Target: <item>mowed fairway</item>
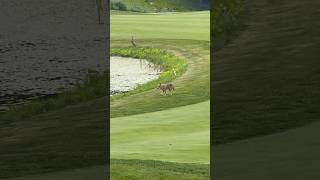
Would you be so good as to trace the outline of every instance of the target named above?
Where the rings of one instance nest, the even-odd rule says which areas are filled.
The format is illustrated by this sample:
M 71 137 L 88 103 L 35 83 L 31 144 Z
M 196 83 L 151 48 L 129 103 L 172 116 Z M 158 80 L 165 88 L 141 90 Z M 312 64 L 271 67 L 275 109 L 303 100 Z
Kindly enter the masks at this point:
M 176 87 L 176 92 L 172 95 L 164 96 L 155 88 L 127 96 L 116 96 L 111 98 L 111 157 L 112 161 L 111 166 L 111 174 L 113 179 L 152 179 L 156 178 L 163 179 L 209 179 L 210 141 L 210 101 L 210 71 L 209 12 L 190 12 L 188 13 L 133 14 L 122 14 L 117 13 L 111 15 L 111 48 L 127 48 L 131 46 L 130 41 L 132 34 L 136 39 L 138 47 L 151 47 L 165 50 L 186 61 L 188 65 L 187 71 L 172 82 Z M 191 169 L 201 169 L 200 173 Z M 166 164 L 160 162 L 171 162 Z M 129 173 L 120 173 L 125 171 Z
M 209 106 L 209 102 L 207 101 L 202 103 L 175 108 L 163 111 L 149 113 L 123 117 L 115 118 L 111 120 L 111 142 L 112 146 L 111 150 L 112 158 L 129 159 L 137 159 L 156 160 L 178 162 L 194 163 L 194 162 L 206 164 L 209 162 L 209 148 L 208 144 L 210 135 L 208 123 L 210 118 Z
M 208 41 L 210 36 L 209 32 L 210 26 L 210 15 L 208 11 L 203 11 L 201 12 L 175 13 L 144 14 L 121 14 L 111 15 L 111 40 L 128 39 L 133 35 L 138 39 L 136 40 L 143 39 L 184 39 L 203 40 Z

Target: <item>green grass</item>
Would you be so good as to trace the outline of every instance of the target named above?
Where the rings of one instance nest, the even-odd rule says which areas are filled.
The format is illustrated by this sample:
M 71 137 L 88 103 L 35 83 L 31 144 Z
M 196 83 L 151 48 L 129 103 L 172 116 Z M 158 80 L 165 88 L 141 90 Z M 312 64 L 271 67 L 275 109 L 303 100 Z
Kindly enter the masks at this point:
M 141 47 L 151 47 L 164 49 L 178 57 L 180 59 L 185 59 L 188 66 L 186 72 L 179 77 L 172 81 L 176 87 L 175 95 L 168 98 L 161 96 L 160 91 L 155 87 L 152 89 L 136 94 L 118 99 L 111 99 L 111 117 L 118 117 L 143 113 L 158 111 L 185 105 L 193 104 L 205 101 L 210 98 L 210 78 L 209 80 L 210 72 L 209 49 L 209 42 L 203 41 L 181 40 L 163 40 L 160 42 L 157 40 L 148 40 L 140 44 Z M 126 41 L 121 40 L 119 41 L 113 41 L 111 45 L 114 48 L 127 48 Z
M 209 173 L 210 169 L 209 165 L 200 164 L 180 163 L 173 163 L 157 161 L 152 161 L 130 160 L 112 160 L 111 163 L 116 165 L 111 166 L 111 179 L 124 180 L 130 179 L 133 180 L 149 179 L 156 180 L 166 179 L 167 180 L 204 180 L 209 179 L 210 175 Z
M 201 163 L 208 164 L 210 160 L 210 147 L 209 149 L 210 133 L 209 125 L 210 117 L 210 106 L 208 101 L 202 103 L 155 112 L 111 119 L 111 157 L 117 159 L 139 159 L 156 160 L 176 162 Z
M 214 88 L 213 96 L 215 100 L 213 103 L 215 119 L 212 129 L 214 133 L 213 140 L 215 144 L 214 157 L 216 168 L 214 172 L 216 179 L 225 180 L 245 180 L 249 179 L 270 180 L 284 180 L 319 179 L 318 163 L 320 147 L 318 141 L 320 135 L 319 112 L 320 93 L 319 59 L 320 37 L 318 31 L 320 27 L 318 8 L 320 2 L 316 0 L 311 0 L 307 2 L 286 0 L 280 1 L 258 0 L 256 1 L 246 1 L 246 19 L 245 23 L 246 29 L 232 43 L 216 52 L 213 57 L 214 61 L 215 71 L 212 81 Z
M 210 73 L 209 12 L 193 12 L 189 13 L 157 14 L 111 14 L 111 49 L 123 49 L 124 53 L 131 46 L 130 41 L 132 33 L 136 37 L 138 48 L 150 48 L 163 50 L 180 60 L 184 60 L 187 65 L 186 71 L 177 77 L 166 80 L 160 78 L 157 83 L 140 86 L 141 90 L 126 96 L 111 98 L 111 156 L 112 160 L 111 169 L 111 175 L 115 179 L 209 179 L 209 166 L 210 150 L 209 129 L 210 109 L 209 105 L 210 91 L 210 82 L 209 77 Z M 158 82 L 166 82 L 171 81 L 176 87 L 176 92 L 171 96 L 162 96 L 159 90 L 155 89 Z M 158 166 L 154 167 L 155 159 L 165 164 L 160 165 L 155 161 Z M 154 59 L 149 54 L 143 59 Z M 180 163 L 197 163 L 192 166 Z M 136 57 L 134 52 L 129 55 Z M 189 170 L 191 166 L 195 171 Z M 130 160 L 120 160 L 118 159 L 132 159 Z M 199 174 L 198 170 L 204 173 Z M 155 59 L 159 59 L 156 55 Z M 129 164 L 126 162 L 134 162 Z
M 112 160 L 112 164 L 117 164 L 116 166 L 112 166 L 111 169 L 112 172 L 111 179 L 128 180 L 128 179 L 133 180 L 149 179 L 156 180 L 166 179 L 167 180 L 204 180 L 209 178 L 209 165 L 198 164 L 182 163 L 173 163 L 157 161 L 128 160 Z M 93 179 L 97 180 L 102 179 L 107 179 L 108 174 L 106 166 L 93 166 L 95 167 L 75 169 L 64 171 L 54 172 L 17 178 L 11 178 L 6 180 L 55 180 L 59 179 L 78 180 L 84 180 Z
M 107 112 L 106 106 L 108 98 L 99 98 L 89 101 L 41 114 L 25 119 L 16 120 L 8 124 L 1 124 L 0 139 L 0 178 L 5 178 L 22 176 L 78 168 L 102 165 L 106 164 L 108 156 L 107 154 L 108 148 L 106 140 L 108 137 L 108 125 L 105 116 Z
M 246 3 L 247 14 L 245 24 L 246 28 L 232 43 L 213 54 L 215 72 L 212 81 L 214 89 L 213 94 L 214 101 L 215 119 L 212 130 L 215 134 L 214 143 L 225 143 L 247 138 L 280 132 L 305 125 L 311 122 L 318 121 L 319 117 L 320 88 L 319 83 L 320 79 L 318 48 L 320 50 L 318 29 L 320 25 L 318 20 L 319 16 L 315 7 L 319 5 L 318 1 L 314 0 L 304 3 L 300 1 L 283 1 L 279 2 L 263 0 Z M 256 9 L 264 9 L 259 11 Z
M 320 153 L 319 155 L 320 147 L 318 140 L 320 136 L 319 130 L 320 126 L 318 122 L 298 129 L 294 129 L 281 133 L 234 142 L 215 146 L 214 149 L 214 159 L 216 168 L 213 173 L 216 179 L 227 180 L 244 180 L 251 179 L 268 180 L 272 179 L 277 180 L 297 180 L 306 179 L 315 180 L 320 178 L 319 165 Z
M 130 39 L 133 34 L 136 38 L 139 47 L 141 40 L 150 39 L 159 39 L 160 42 L 162 38 L 163 39 L 185 39 L 210 41 L 210 13 L 207 11 L 202 11 L 200 12 L 176 13 L 170 14 L 166 13 L 162 14 L 147 14 L 127 15 L 123 15 L 115 14 L 111 15 L 111 41 L 116 40 L 123 39 Z M 131 43 L 128 40 L 127 44 Z
M 0 123 L 9 123 L 11 122 L 29 118 L 36 115 L 56 110 L 61 109 L 68 106 L 90 101 L 90 100 L 103 97 L 107 95 L 106 89 L 107 85 L 106 85 L 109 81 L 109 73 L 106 72 L 102 73 L 94 72 L 90 72 L 87 76 L 82 82 L 78 82 L 75 86 L 70 89 L 66 90 L 59 94 L 51 97 L 47 97 L 34 100 L 24 105 L 15 105 L 10 107 L 8 111 L 0 113 Z
M 129 92 L 125 93 L 114 94 L 111 98 L 114 99 L 124 96 L 128 96 L 134 94 L 148 90 L 153 89 L 158 86 L 159 83 L 165 83 L 170 82 L 174 79 L 178 77 L 187 70 L 187 65 L 185 59 L 180 59 L 173 55 L 163 50 L 152 48 L 122 48 L 118 49 L 111 49 L 111 56 L 133 57 L 139 59 L 147 59 L 147 60 L 160 68 L 160 67 L 164 68 L 160 75 L 158 79 L 154 80 L 142 85 L 140 85 L 133 90 Z
M 107 76 L 93 76 L 82 85 L 78 85 L 76 88 L 51 98 L 37 100 L 25 106 L 18 107 L 1 116 L 0 147 L 0 178 L 6 178 L 46 173 L 55 174 L 55 172 L 73 169 L 93 167 L 106 164 L 107 158 L 107 140 L 108 125 L 106 119 L 107 111 L 106 107 L 109 97 L 104 97 Z M 112 103 L 112 117 L 119 117 L 162 110 L 208 101 L 210 93 L 209 82 L 209 51 L 210 45 L 207 40 L 188 40 L 189 35 L 185 33 L 183 39 L 154 39 L 138 38 L 138 50 L 142 48 L 161 49 L 181 60 L 185 60 L 188 67 L 185 72 L 172 81 L 177 85 L 177 92 L 171 98 L 163 96 L 153 88 L 142 92 L 116 99 Z M 128 49 L 130 42 L 130 35 L 128 39 L 112 40 L 112 48 L 117 49 L 121 48 Z M 204 162 L 207 157 L 205 150 L 208 146 L 201 149 L 196 149 L 199 154 L 199 161 Z M 181 172 L 168 172 L 168 177 L 185 177 Z M 209 37 L 209 29 L 204 31 L 203 26 L 192 31 L 200 30 L 206 34 L 201 37 Z M 177 31 L 170 38 L 182 37 Z M 187 176 L 187 179 L 197 177 L 197 173 Z M 196 147 L 195 138 L 190 146 Z M 198 124 L 195 120 L 194 125 L 202 126 L 204 122 Z M 190 161 L 197 159 L 195 154 Z M 140 35 L 149 35 L 142 31 Z M 155 36 L 162 37 L 161 32 Z M 198 18 L 205 12 L 200 12 Z M 159 173 L 154 168 L 154 174 Z M 201 21 L 210 22 L 202 18 Z M 189 13 L 193 16 L 198 13 Z M 185 27 L 178 24 L 177 27 Z M 206 139 L 200 139 L 202 143 Z M 175 112 L 176 115 L 182 112 Z M 160 173 L 167 173 L 166 170 Z M 204 133 L 208 133 L 208 128 Z M 186 165 L 181 165 L 183 169 Z

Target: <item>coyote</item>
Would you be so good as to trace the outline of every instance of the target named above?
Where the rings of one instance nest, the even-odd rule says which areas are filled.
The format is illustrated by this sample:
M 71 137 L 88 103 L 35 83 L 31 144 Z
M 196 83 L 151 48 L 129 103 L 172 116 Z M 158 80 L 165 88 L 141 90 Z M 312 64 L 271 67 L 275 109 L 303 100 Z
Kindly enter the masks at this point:
M 157 89 L 163 90 L 161 91 L 166 95 L 167 94 L 167 90 L 169 90 L 169 91 L 172 96 L 172 92 L 175 90 L 175 86 L 172 84 L 171 83 L 167 84 L 162 84 L 160 83 Z
M 98 13 L 98 20 L 99 24 L 102 24 L 102 17 L 104 13 L 104 11 L 103 0 L 96 0 L 96 2 Z

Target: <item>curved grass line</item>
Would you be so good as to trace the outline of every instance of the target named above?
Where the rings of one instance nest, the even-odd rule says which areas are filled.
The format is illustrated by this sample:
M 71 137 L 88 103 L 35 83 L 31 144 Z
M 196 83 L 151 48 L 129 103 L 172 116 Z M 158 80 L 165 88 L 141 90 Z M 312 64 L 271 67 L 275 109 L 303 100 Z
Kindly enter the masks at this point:
M 163 66 L 164 70 L 157 79 L 148 82 L 144 84 L 139 85 L 134 89 L 126 93 L 120 93 L 115 95 L 110 98 L 113 99 L 117 99 L 121 97 L 126 96 L 153 89 L 160 83 L 167 83 L 182 75 L 187 69 L 187 64 L 186 60 L 178 58 L 172 54 L 171 54 L 164 50 L 155 48 L 116 48 L 111 50 L 111 56 L 115 56 L 130 57 L 140 59 L 144 59 L 156 65 Z

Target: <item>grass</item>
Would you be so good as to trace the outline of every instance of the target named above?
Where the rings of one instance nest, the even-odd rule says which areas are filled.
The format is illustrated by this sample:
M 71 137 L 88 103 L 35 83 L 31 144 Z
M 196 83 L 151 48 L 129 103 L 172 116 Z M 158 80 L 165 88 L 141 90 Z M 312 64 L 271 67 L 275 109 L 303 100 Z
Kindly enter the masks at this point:
M 106 120 L 108 111 L 105 107 L 110 98 L 105 90 L 107 76 L 93 75 L 83 85 L 79 85 L 73 89 L 55 97 L 38 100 L 27 105 L 18 107 L 1 116 L 0 147 L 0 178 L 7 178 L 46 173 L 51 173 L 73 169 L 93 167 L 106 164 L 108 148 L 106 138 L 107 140 L 108 125 Z M 209 49 L 210 45 L 208 41 L 186 39 L 191 35 L 185 34 L 183 39 L 153 39 L 137 38 L 138 48 L 146 48 L 161 49 L 172 55 L 177 59 L 186 60 L 188 69 L 173 81 L 177 86 L 177 93 L 170 98 L 162 96 L 152 88 L 142 92 L 121 98 L 112 101 L 113 110 L 112 116 L 117 117 L 170 109 L 179 106 L 183 106 L 208 101 L 210 92 L 209 85 Z M 112 40 L 112 49 L 121 48 L 128 49 L 129 39 Z M 184 177 L 181 172 L 168 172 L 168 177 Z M 209 38 L 209 29 L 196 28 L 192 31 L 202 30 Z M 177 32 L 172 33 L 171 38 L 183 37 Z M 207 155 L 203 153 L 198 156 L 202 162 Z M 198 175 L 196 174 L 188 176 L 189 180 Z M 200 21 L 209 22 L 205 18 Z M 176 24 L 178 28 L 185 26 Z M 198 13 L 191 13 L 192 17 Z M 160 37 L 162 32 L 155 36 Z M 151 102 L 148 106 L 145 101 Z M 155 169 L 153 173 L 159 173 Z M 198 17 L 203 16 L 200 12 Z M 206 141 L 202 138 L 201 142 Z M 203 152 L 201 149 L 196 151 Z M 167 173 L 166 169 L 163 173 Z
M 119 49 L 111 49 L 111 56 L 131 57 L 139 59 L 146 59 L 158 67 L 162 67 L 163 71 L 160 75 L 158 79 L 139 86 L 130 92 L 113 95 L 111 98 L 114 99 L 124 96 L 127 96 L 155 88 L 159 83 L 165 83 L 170 82 L 177 77 L 179 77 L 182 73 L 186 71 L 187 67 L 186 61 L 184 59 L 180 59 L 171 54 L 170 54 L 163 50 L 152 48 L 123 48 Z
M 175 180 L 179 179 L 184 180 L 204 180 L 209 178 L 209 165 L 196 164 L 184 163 L 173 163 L 157 161 L 126 160 L 112 160 L 112 164 L 117 164 L 116 166 L 112 166 L 111 170 L 113 173 L 110 179 L 116 179 L 125 180 L 129 179 L 133 180 L 150 179 L 160 180 L 161 179 Z M 77 180 L 100 179 L 108 179 L 106 166 L 94 166 L 96 167 L 85 168 L 63 171 L 49 173 L 37 175 L 21 177 L 19 178 L 11 178 L 7 180 L 55 180 L 60 179 Z
M 245 24 L 246 28 L 232 43 L 213 54 L 215 72 L 212 81 L 214 89 L 213 97 L 215 100 L 213 105 L 215 120 L 212 129 L 215 135 L 213 140 L 215 144 L 225 143 L 247 138 L 280 132 L 305 125 L 319 120 L 319 108 L 320 86 L 316 82 L 320 81 L 318 61 L 319 37 L 316 29 L 320 26 L 317 20 L 319 16 L 315 7 L 320 3 L 313 0 L 308 3 L 303 3 L 299 1 L 283 1 L 279 2 L 260 0 L 253 2 L 249 2 L 245 4 L 248 11 Z M 262 7 L 262 11 L 256 11 Z
M 109 73 L 105 72 L 103 73 L 93 72 L 91 71 L 87 76 L 87 78 L 81 82 L 78 82 L 72 89 L 66 90 L 59 94 L 54 96 L 43 98 L 38 99 L 24 105 L 19 105 L 11 106 L 9 110 L 1 114 L 0 115 L 0 119 L 1 123 L 10 123 L 10 122 L 29 118 L 33 116 L 55 110 L 62 109 L 67 106 L 72 105 L 78 104 L 83 102 L 87 102 L 93 99 L 98 98 L 104 97 L 107 93 L 106 88 L 109 81 Z
M 163 179 L 170 180 L 204 180 L 210 178 L 209 170 L 210 166 L 201 164 L 179 163 L 175 163 L 156 161 L 127 160 L 112 160 L 111 163 L 116 165 L 112 166 L 111 169 L 112 174 L 111 175 L 111 179 L 124 180 L 130 179 L 133 180 L 148 179 L 159 180 Z
M 130 39 L 133 34 L 136 38 L 138 45 L 139 45 L 140 40 L 151 39 L 159 39 L 160 42 L 162 38 L 163 39 L 182 39 L 199 40 L 210 41 L 210 13 L 207 11 L 203 11 L 199 12 L 182 12 L 170 14 L 147 14 L 127 15 L 123 15 L 115 14 L 111 15 L 111 44 L 113 40 L 128 40 Z
M 150 90 L 128 96 L 118 99 L 111 99 L 111 117 L 118 117 L 143 113 L 158 111 L 185 105 L 193 104 L 205 101 L 210 98 L 210 82 L 209 78 L 210 74 L 209 49 L 209 42 L 203 41 L 181 40 L 163 40 L 160 42 L 157 40 L 148 40 L 139 45 L 142 47 L 151 47 L 164 49 L 178 57 L 180 59 L 186 59 L 188 67 L 184 74 L 172 81 L 176 87 L 176 91 L 175 95 L 168 98 L 162 97 L 159 90 L 155 89 L 156 86 Z M 126 41 L 121 40 L 119 41 L 113 41 L 112 48 L 127 48 Z
M 1 125 L 0 138 L 0 178 L 18 177 L 21 176 L 79 168 L 101 165 L 106 165 L 108 157 L 108 144 L 105 142 L 109 135 L 105 132 L 109 132 L 108 124 L 106 120 L 107 109 L 105 108 L 108 98 L 98 98 L 93 100 L 70 106 L 57 110 L 44 113 L 25 119 L 20 119 L 5 125 Z
M 216 179 L 227 180 L 232 180 L 236 179 L 241 180 L 253 179 L 266 180 L 272 179 L 279 180 L 287 180 L 316 179 L 320 179 L 320 173 L 318 169 L 320 145 L 319 145 L 318 140 L 320 136 L 319 130 L 320 126 L 319 122 L 307 125 L 301 128 L 289 130 L 285 132 L 266 136 L 253 138 L 226 144 L 214 146 L 214 154 L 215 166 L 217 167 L 214 171 L 215 177 Z
M 187 65 L 186 71 L 176 78 L 167 79 L 176 85 L 176 92 L 171 96 L 162 96 L 159 91 L 155 89 L 158 82 L 165 80 L 160 78 L 156 84 L 144 85 L 142 91 L 125 96 L 111 98 L 111 156 L 112 160 L 111 167 L 111 176 L 115 179 L 209 179 L 209 121 L 210 114 L 209 110 L 210 86 L 209 74 L 210 74 L 209 12 L 193 12 L 189 13 L 157 14 L 111 14 L 111 49 L 122 49 L 126 51 L 130 46 L 131 33 L 135 35 L 137 42 L 138 48 L 143 48 L 161 49 L 179 59 L 184 60 Z M 149 54 L 144 59 L 154 59 Z M 137 53 L 131 53 L 130 56 L 134 55 Z M 182 28 L 185 32 L 181 33 Z M 194 165 L 189 166 L 190 162 Z
M 201 103 L 155 112 L 111 119 L 111 157 L 114 159 L 136 159 L 155 160 L 175 162 L 196 163 L 208 164 L 210 160 L 210 147 L 209 149 L 210 133 L 209 125 L 210 117 L 210 106 L 209 101 Z

